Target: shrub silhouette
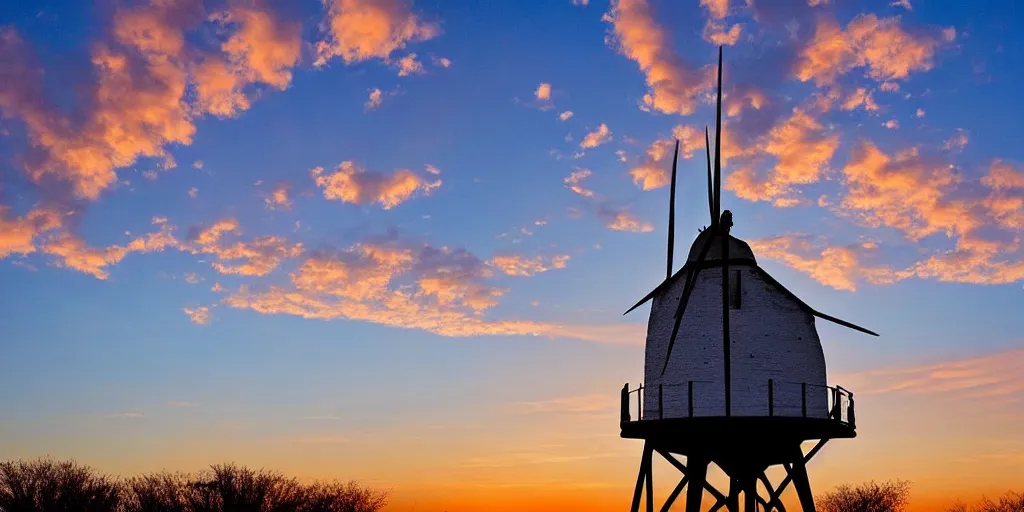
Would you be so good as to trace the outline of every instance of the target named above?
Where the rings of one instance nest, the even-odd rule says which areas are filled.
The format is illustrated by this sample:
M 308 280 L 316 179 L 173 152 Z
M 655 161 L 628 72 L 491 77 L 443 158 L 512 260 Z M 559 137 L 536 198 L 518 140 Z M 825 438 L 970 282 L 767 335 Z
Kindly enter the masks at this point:
M 992 501 L 987 498 L 982 498 L 982 502 L 972 508 L 968 507 L 962 503 L 958 502 L 946 511 L 949 512 L 1024 512 L 1024 493 L 1012 492 L 1012 491 L 999 498 L 997 502 Z
M 19 460 L 0 463 L 0 511 L 7 512 L 116 512 L 119 504 L 119 486 L 115 481 L 97 474 L 90 468 L 71 461 L 56 461 L 46 458 L 29 461 Z
M 387 502 L 387 492 L 365 488 L 355 482 L 319 482 L 307 485 L 273 471 L 255 470 L 234 464 L 219 464 L 197 474 L 161 472 L 134 477 L 118 481 L 96 474 L 91 468 L 68 462 L 41 459 L 33 461 L 0 462 L 0 512 L 378 512 Z
M 302 512 L 376 512 L 384 507 L 387 502 L 387 492 L 362 487 L 353 481 L 347 483 L 325 482 L 313 484 L 307 488 L 308 494 L 307 508 L 302 509 Z
M 909 496 L 909 481 L 895 480 L 878 484 L 873 481 L 855 487 L 848 485 L 843 485 L 816 498 L 817 509 L 822 512 L 901 512 L 905 509 Z

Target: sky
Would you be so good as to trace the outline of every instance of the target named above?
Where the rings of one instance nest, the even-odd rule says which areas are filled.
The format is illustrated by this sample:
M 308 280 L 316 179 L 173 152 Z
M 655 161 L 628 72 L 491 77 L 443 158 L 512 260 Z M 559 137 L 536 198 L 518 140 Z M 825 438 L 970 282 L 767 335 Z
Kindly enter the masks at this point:
M 0 457 L 70 457 L 114 475 L 199 468 L 230 460 L 301 477 L 354 479 L 392 491 L 389 511 L 619 510 L 628 505 L 643 445 L 618 437 L 618 391 L 641 382 L 647 307 L 621 314 L 664 278 L 671 147 L 680 139 L 676 255 L 684 252 L 707 220 L 703 127 L 714 122 L 714 66 L 718 44 L 724 47 L 723 207 L 734 212 L 734 234 L 751 244 L 760 265 L 814 308 L 873 329 L 877 338 L 818 321 L 830 379 L 857 395 L 858 438 L 831 442 L 808 466 L 816 492 L 841 484 L 900 478 L 912 481 L 912 510 L 935 510 L 957 498 L 970 502 L 1017 487 L 1024 476 L 1024 375 L 1024 149 L 1021 144 L 1024 19 L 1016 2 L 789 0 L 552 0 L 540 1 L 274 0 L 6 1 L 0 11 Z M 664 496 L 676 481 L 662 476 L 655 488 Z

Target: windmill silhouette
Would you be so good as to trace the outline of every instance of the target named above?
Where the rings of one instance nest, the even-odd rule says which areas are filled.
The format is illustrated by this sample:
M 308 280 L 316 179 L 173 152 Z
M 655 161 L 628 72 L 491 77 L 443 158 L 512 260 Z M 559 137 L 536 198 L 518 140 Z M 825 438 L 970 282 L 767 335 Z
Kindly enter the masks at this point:
M 813 309 L 758 266 L 749 244 L 731 235 L 733 214 L 721 209 L 722 51 L 719 47 L 714 161 L 712 166 L 709 132 L 705 129 L 710 226 L 699 231 L 682 268 L 673 273 L 674 209 L 679 141 L 673 158 L 670 193 L 667 269 L 666 279 L 625 313 L 651 300 L 652 304 L 645 350 L 645 383 L 631 391 L 627 382 L 621 393 L 620 437 L 645 440 L 631 511 L 637 512 L 646 493 L 646 511 L 654 512 L 652 455 L 657 452 L 684 475 L 660 509 L 668 511 L 685 489 L 685 511 L 700 512 L 705 490 L 716 500 L 711 510 L 739 511 L 742 493 L 745 512 L 786 510 L 779 496 L 792 482 L 804 512 L 816 510 L 805 465 L 831 439 L 856 437 L 853 394 L 839 386 L 828 387 L 823 350 L 814 324 L 817 317 L 875 336 L 874 332 Z M 707 471 L 712 462 L 729 476 L 729 491 L 721 492 L 707 481 Z M 788 476 L 774 487 L 766 473 L 767 467 L 783 465 Z M 818 441 L 806 454 L 800 446 L 807 441 Z M 635 395 L 637 419 L 630 416 Z

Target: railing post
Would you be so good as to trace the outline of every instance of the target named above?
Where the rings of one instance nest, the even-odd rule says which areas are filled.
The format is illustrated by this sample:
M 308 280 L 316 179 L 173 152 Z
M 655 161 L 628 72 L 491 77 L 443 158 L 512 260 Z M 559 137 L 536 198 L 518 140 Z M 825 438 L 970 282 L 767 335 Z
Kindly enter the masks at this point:
M 774 416 L 774 403 L 773 396 L 774 392 L 773 379 L 768 379 L 768 391 L 769 407 L 768 406 L 769 417 Z
M 852 392 L 850 392 L 849 395 L 848 413 L 847 411 L 848 418 L 848 422 L 851 428 L 856 428 L 854 408 L 854 397 Z
M 693 418 L 693 382 L 691 379 L 688 383 L 688 413 L 689 417 Z
M 629 398 L 628 383 L 626 383 L 622 389 L 620 398 L 621 402 L 620 413 L 620 423 L 627 423 L 630 421 L 629 406 Z
M 659 383 L 658 392 L 658 401 L 659 419 L 664 419 L 663 412 L 663 385 Z
M 833 405 L 833 409 L 835 412 L 835 420 L 842 421 L 842 415 L 840 397 L 840 391 L 838 387 L 832 389 Z
M 638 420 L 643 420 L 642 405 L 643 391 L 644 387 L 642 383 L 639 386 L 637 391 L 638 395 Z
M 807 386 L 806 382 L 801 384 L 802 406 L 802 416 L 805 417 L 807 416 L 807 398 L 806 396 Z

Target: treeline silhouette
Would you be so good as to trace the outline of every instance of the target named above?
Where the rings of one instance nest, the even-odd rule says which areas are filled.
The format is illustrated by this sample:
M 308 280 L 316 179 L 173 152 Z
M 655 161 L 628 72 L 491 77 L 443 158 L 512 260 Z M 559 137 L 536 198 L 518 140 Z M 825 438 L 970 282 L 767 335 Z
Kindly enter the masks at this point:
M 305 484 L 276 472 L 252 469 L 231 463 L 215 465 L 200 473 L 162 472 L 127 478 L 111 478 L 72 460 L 64 461 L 41 459 L 0 462 L 0 512 L 377 512 L 387 503 L 388 492 L 362 486 L 356 482 L 321 482 Z
M 815 498 L 816 508 L 821 512 L 902 512 L 906 510 L 910 494 L 910 482 L 901 480 L 894 480 L 879 483 L 873 481 L 855 486 L 843 485 Z M 1024 512 L 1024 493 L 1010 491 L 996 502 L 984 497 L 974 508 L 959 502 L 947 509 L 946 512 Z

